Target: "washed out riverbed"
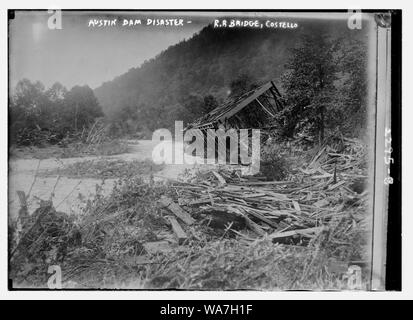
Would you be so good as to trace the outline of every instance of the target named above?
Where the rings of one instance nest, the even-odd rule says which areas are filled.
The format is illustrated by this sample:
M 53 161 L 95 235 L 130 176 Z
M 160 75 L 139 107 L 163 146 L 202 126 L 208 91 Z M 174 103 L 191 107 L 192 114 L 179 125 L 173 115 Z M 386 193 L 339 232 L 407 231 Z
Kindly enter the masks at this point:
M 23 191 L 28 197 L 27 202 L 29 213 L 33 212 L 38 206 L 40 200 L 48 200 L 52 197 L 53 203 L 57 210 L 68 213 L 80 213 L 87 200 L 93 198 L 98 190 L 104 195 L 108 194 L 112 189 L 116 178 L 112 178 L 106 179 L 85 177 L 73 178 L 52 173 L 69 165 L 88 160 L 112 160 L 137 161 L 152 160 L 152 151 L 159 142 L 148 140 L 132 140 L 128 142 L 130 152 L 112 156 L 94 156 L 67 158 L 62 159 L 54 158 L 41 159 L 29 158 L 24 158 L 10 159 L 9 164 L 9 187 L 8 196 L 9 218 L 16 218 L 21 205 L 16 191 Z M 187 169 L 194 167 L 194 165 L 182 164 L 167 164 L 160 171 L 156 173 L 154 179 L 175 179 Z M 173 141 L 165 141 L 166 144 L 173 144 Z

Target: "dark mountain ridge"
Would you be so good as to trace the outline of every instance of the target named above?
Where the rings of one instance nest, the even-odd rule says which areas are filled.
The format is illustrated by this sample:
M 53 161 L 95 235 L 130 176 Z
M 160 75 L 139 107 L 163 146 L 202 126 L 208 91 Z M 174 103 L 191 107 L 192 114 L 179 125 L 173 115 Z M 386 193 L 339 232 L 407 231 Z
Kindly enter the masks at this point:
M 346 35 L 350 34 L 346 21 L 314 21 L 304 20 L 298 22 L 298 29 L 277 29 L 265 28 L 261 29 L 245 28 L 215 28 L 210 24 L 190 39 L 181 42 L 168 48 L 152 59 L 143 63 L 140 67 L 133 68 L 124 74 L 104 83 L 94 91 L 106 115 L 115 119 L 124 110 L 128 116 L 127 120 L 135 123 L 134 129 L 138 131 L 151 131 L 161 127 L 170 127 L 174 120 L 182 120 L 182 114 L 188 114 L 188 97 L 201 101 L 204 96 L 212 95 L 220 103 L 228 96 L 231 82 L 240 75 L 247 74 L 258 84 L 273 79 L 277 86 L 281 87 L 280 78 L 285 69 L 285 64 L 289 56 L 289 49 L 293 48 L 299 41 L 301 35 L 314 32 L 326 32 L 336 35 Z

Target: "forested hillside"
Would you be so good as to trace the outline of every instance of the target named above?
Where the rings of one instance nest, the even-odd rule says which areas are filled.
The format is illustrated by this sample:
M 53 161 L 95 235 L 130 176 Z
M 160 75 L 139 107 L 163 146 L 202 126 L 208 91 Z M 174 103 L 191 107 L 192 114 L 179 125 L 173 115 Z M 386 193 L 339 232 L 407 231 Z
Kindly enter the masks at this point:
M 190 121 L 226 98 L 230 93 L 231 82 L 240 77 L 247 77 L 250 82 L 259 83 L 273 79 L 282 90 L 281 76 L 286 71 L 285 66 L 291 55 L 290 49 L 300 44 L 303 34 L 316 35 L 321 33 L 339 39 L 353 39 L 362 35 L 360 31 L 349 30 L 345 21 L 333 22 L 309 22 L 305 20 L 300 22 L 298 29 L 215 29 L 211 26 L 206 27 L 190 39 L 170 47 L 154 58 L 95 89 L 95 93 L 106 115 L 113 119 L 121 131 L 148 133 L 158 128 L 171 126 L 174 120 Z
M 367 44 L 365 31 L 348 29 L 345 21 L 314 22 L 305 20 L 300 22 L 298 29 L 233 29 L 206 27 L 189 39 L 168 48 L 157 56 L 94 90 L 76 86 L 70 90 L 57 83 L 47 90 L 41 82 L 23 79 L 11 90 L 10 103 L 10 126 L 12 130 L 11 141 L 20 144 L 37 144 L 47 134 L 47 141 L 55 143 L 68 136 L 76 136 L 91 126 L 98 117 L 104 116 L 107 135 L 112 138 L 130 136 L 141 138 L 150 138 L 153 131 L 160 128 L 173 128 L 175 119 L 189 123 L 216 107 L 228 97 L 238 95 L 269 80 L 274 80 L 283 95 L 286 109 L 275 117 L 282 135 L 292 137 L 299 132 L 323 139 L 325 129 L 339 129 L 354 136 L 366 122 L 367 98 Z M 39 134 L 38 139 L 33 139 L 33 131 Z

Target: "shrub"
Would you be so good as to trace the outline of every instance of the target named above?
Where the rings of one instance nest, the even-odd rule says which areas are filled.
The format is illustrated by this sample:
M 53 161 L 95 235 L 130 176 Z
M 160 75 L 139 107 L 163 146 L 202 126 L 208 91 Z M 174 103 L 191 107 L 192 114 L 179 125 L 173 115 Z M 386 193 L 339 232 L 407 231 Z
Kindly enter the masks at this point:
M 274 145 L 267 145 L 262 148 L 261 154 L 260 171 L 261 175 L 267 178 L 267 180 L 281 180 L 285 179 L 288 174 L 289 166 L 286 159 L 286 155 L 282 152 L 278 146 Z

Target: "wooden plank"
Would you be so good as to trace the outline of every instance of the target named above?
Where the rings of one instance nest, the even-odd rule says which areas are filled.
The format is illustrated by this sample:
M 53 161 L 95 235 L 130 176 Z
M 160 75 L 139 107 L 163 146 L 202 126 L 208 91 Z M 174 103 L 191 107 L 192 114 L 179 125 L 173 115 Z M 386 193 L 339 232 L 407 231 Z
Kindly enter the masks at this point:
M 212 172 L 222 185 L 225 185 L 226 184 L 226 180 L 217 172 L 216 171 L 212 171 Z
M 260 220 L 274 228 L 277 228 L 278 226 L 278 224 L 267 218 L 258 213 L 253 211 L 254 210 L 248 210 L 248 209 L 244 207 L 246 209 L 245 211 L 249 214 Z
M 296 216 L 291 213 L 291 211 L 285 210 L 272 210 L 274 211 L 270 211 L 266 213 L 269 214 L 273 216 L 279 217 L 286 216 L 290 216 L 295 218 Z
M 151 254 L 164 253 L 169 252 L 172 248 L 168 241 L 157 241 L 155 242 L 148 242 L 143 244 L 143 246 L 148 253 Z
M 314 180 L 318 179 L 323 179 L 333 177 L 333 174 L 331 174 L 327 173 L 327 174 L 317 176 L 313 176 L 309 178 Z
M 280 112 L 284 107 L 279 98 L 274 91 L 272 87 L 270 90 L 270 91 L 273 97 L 276 107 L 277 112 Z
M 256 98 L 255 101 L 257 101 L 257 102 L 264 110 L 266 112 L 272 117 L 275 117 L 275 115 L 274 115 L 260 102 L 258 98 Z
M 253 198 L 266 196 L 265 195 L 267 194 L 265 193 L 255 193 L 251 194 L 244 194 L 246 195 L 240 194 L 236 196 L 243 199 Z
M 343 180 L 341 181 L 340 181 L 333 185 L 331 185 L 328 187 L 328 191 L 329 189 L 330 191 L 335 189 L 340 186 L 346 183 L 346 182 L 347 181 Z
M 264 99 L 267 103 L 267 107 L 270 111 L 271 113 L 276 114 L 278 111 L 278 107 L 276 101 L 273 103 L 271 101 L 269 96 L 265 95 L 263 95 Z
M 311 168 L 315 163 L 320 156 L 322 155 L 326 148 L 325 145 L 317 154 L 312 160 L 311 162 L 307 167 L 307 168 Z
M 201 204 L 212 203 L 210 198 L 206 199 L 202 199 L 194 200 L 188 203 L 188 205 L 196 205 Z
M 179 223 L 178 222 L 173 216 L 169 216 L 168 219 L 170 221 L 172 228 L 173 232 L 174 232 L 178 239 L 178 244 L 181 244 L 185 242 L 188 238 L 186 234 Z
M 189 128 L 185 128 L 184 131 L 192 129 L 199 129 L 201 130 L 212 129 L 214 128 L 214 124 L 212 123 L 208 123 L 204 124 L 194 125 Z
M 320 199 L 322 200 L 319 200 L 313 204 L 313 206 L 321 208 L 321 207 L 325 207 L 326 206 L 329 204 L 329 201 L 325 199 Z
M 276 86 L 272 80 L 270 82 L 272 86 L 272 87 L 275 91 L 279 97 L 282 97 Z
M 258 225 L 250 219 L 248 217 L 244 216 L 244 218 L 246 222 L 247 227 L 257 234 L 257 235 L 262 236 L 266 235 L 265 231 Z
M 17 193 L 19 200 L 21 208 L 22 207 L 27 207 L 27 199 L 24 191 L 19 190 L 15 192 Z
M 203 198 L 192 200 L 180 198 L 178 200 L 178 204 L 181 206 L 189 206 L 203 204 L 211 203 L 211 199 L 209 198 Z
M 275 101 L 272 104 L 274 109 L 278 112 L 282 111 L 284 108 L 279 98 L 275 93 L 273 89 L 270 89 L 272 100 L 273 101 Z
M 298 203 L 299 202 L 293 201 L 292 200 L 293 204 L 293 205 L 296 211 L 301 212 L 301 209 Z
M 289 200 L 288 196 L 284 194 L 277 193 L 265 190 L 267 191 L 265 191 L 266 195 L 267 195 L 271 197 L 276 199 L 278 201 L 282 201 Z
M 195 221 L 192 217 L 177 204 L 172 201 L 172 199 L 163 196 L 159 201 L 160 204 L 168 209 L 173 213 L 180 219 L 188 225 L 192 225 Z
M 250 182 L 240 182 L 240 185 L 286 185 L 293 184 L 296 182 L 290 181 L 252 181 Z
M 275 239 L 279 239 L 293 236 L 298 235 L 312 238 L 314 236 L 311 234 L 316 234 L 320 232 L 325 228 L 323 227 L 312 227 L 314 228 L 302 229 L 294 230 L 283 232 L 276 232 L 272 234 L 269 235 L 269 238 L 273 240 Z

